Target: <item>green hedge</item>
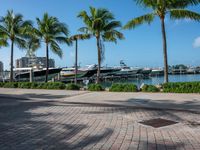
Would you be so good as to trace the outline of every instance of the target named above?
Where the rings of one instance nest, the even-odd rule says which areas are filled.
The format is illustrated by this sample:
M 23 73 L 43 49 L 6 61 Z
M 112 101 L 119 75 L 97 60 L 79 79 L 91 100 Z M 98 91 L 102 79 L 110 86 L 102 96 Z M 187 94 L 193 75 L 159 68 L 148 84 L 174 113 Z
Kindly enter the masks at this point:
M 9 82 L 5 83 L 0 83 L 0 87 L 9 88 L 17 88 L 32 89 L 65 89 L 66 87 L 67 86 L 63 83 L 59 82 L 54 82 L 44 83 L 40 82 L 42 83 L 38 82 L 39 83 L 35 82 L 32 83 L 28 82 Z
M 5 83 L 6 82 L 0 82 L 0 87 L 4 87 Z
M 103 91 L 105 89 L 99 84 L 91 84 L 89 85 L 88 86 L 88 90 L 91 91 Z
M 158 88 L 154 85 L 144 85 L 141 90 L 143 92 L 159 92 L 161 90 Z
M 178 93 L 200 93 L 200 82 L 178 82 L 176 83 L 167 83 L 163 84 L 163 92 Z
M 80 90 L 81 86 L 79 85 L 78 85 L 71 83 L 72 84 L 67 84 L 66 87 L 67 90 Z
M 137 86 L 133 84 L 126 84 L 114 83 L 116 84 L 112 84 L 111 89 L 110 87 L 109 91 L 114 92 L 137 92 L 138 90 L 137 91 Z
M 4 84 L 3 87 L 6 88 L 18 88 L 18 82 L 8 82 Z

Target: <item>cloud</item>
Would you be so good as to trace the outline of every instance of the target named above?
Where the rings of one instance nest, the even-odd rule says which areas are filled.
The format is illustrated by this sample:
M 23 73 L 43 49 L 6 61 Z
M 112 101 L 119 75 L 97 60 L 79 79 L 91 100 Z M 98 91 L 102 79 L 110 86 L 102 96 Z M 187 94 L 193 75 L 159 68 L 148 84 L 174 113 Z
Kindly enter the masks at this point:
M 200 36 L 198 37 L 194 40 L 193 47 L 195 48 L 199 48 L 200 46 Z

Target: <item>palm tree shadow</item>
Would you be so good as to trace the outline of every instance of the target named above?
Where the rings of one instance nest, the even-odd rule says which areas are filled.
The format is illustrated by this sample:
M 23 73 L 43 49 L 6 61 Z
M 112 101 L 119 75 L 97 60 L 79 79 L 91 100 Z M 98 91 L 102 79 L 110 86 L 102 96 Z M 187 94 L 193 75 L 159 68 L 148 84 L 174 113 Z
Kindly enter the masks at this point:
M 77 123 L 75 124 L 71 123 L 67 123 L 55 122 L 57 121 L 52 122 L 47 118 L 55 118 L 59 115 L 63 115 L 56 112 L 52 112 L 34 113 L 33 110 L 41 109 L 49 109 L 49 108 L 62 106 L 63 107 L 68 107 L 68 105 L 62 103 L 49 101 L 43 101 L 15 98 L 7 96 L 7 100 L 5 97 L 0 97 L 0 149 L 13 150 L 30 149 L 28 150 L 43 149 L 77 149 L 81 147 L 84 147 L 88 145 L 94 144 L 112 135 L 113 130 L 109 128 L 104 130 L 100 131 L 100 134 L 96 135 L 89 135 L 80 140 L 73 144 L 67 141 L 74 137 L 78 134 L 83 130 L 89 129 L 89 126 L 87 124 Z M 78 107 L 75 105 L 70 105 L 70 107 Z
M 64 98 L 69 96 L 63 95 L 55 95 L 51 94 L 53 95 L 49 94 L 40 94 L 32 93 L 28 93 L 23 95 L 26 97 L 34 98 L 45 99 L 53 99 L 51 100 L 57 99 L 55 100 L 59 99 Z

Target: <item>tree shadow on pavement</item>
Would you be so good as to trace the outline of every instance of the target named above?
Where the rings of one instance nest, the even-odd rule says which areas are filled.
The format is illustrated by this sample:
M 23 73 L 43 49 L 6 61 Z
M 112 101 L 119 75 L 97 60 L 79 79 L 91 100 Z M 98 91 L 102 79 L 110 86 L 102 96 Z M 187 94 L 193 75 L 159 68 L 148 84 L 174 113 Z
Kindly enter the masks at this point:
M 112 135 L 114 129 L 106 128 L 102 129 L 98 135 L 90 134 L 73 143 L 69 142 L 71 138 L 78 135 L 82 131 L 86 131 L 91 127 L 86 124 L 81 123 L 77 122 L 69 122 L 63 118 L 63 120 L 59 120 L 58 115 L 62 115 L 56 112 L 61 107 L 67 107 L 61 103 L 57 102 L 42 101 L 36 100 L 23 99 L 11 97 L 5 95 L 0 98 L 0 149 L 9 150 L 29 150 L 42 149 L 40 150 L 53 149 L 77 149 L 81 147 L 85 147 L 89 145 L 94 145 L 107 137 Z M 41 110 L 38 113 L 37 110 Z

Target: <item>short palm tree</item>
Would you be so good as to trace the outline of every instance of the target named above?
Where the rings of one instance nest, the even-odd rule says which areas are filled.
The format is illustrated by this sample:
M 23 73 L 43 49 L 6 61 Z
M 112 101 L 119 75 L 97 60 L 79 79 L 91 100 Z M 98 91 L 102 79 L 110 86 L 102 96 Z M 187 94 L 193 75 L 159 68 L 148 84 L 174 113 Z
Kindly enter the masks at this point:
M 87 34 L 89 34 L 95 37 L 97 42 L 98 58 L 98 64 L 97 77 L 97 81 L 95 82 L 99 83 L 100 81 L 100 72 L 102 57 L 101 59 L 102 45 L 102 40 L 105 41 L 117 42 L 117 39 L 123 39 L 124 37 L 122 33 L 117 30 L 117 29 L 121 27 L 121 23 L 119 21 L 115 21 L 115 19 L 112 13 L 109 11 L 105 9 L 97 9 L 93 7 L 90 7 L 90 14 L 89 14 L 85 11 L 81 11 L 78 16 L 78 17 L 82 19 L 85 25 L 85 27 L 80 28 L 80 31 L 84 32 Z
M 167 44 L 165 26 L 165 19 L 167 14 L 169 14 L 170 18 L 173 19 L 181 19 L 185 18 L 193 20 L 200 20 L 200 16 L 198 13 L 185 9 L 190 5 L 196 5 L 200 3 L 200 0 L 135 0 L 137 3 L 138 4 L 143 6 L 147 8 L 149 8 L 153 10 L 153 12 L 149 13 L 139 17 L 133 19 L 127 23 L 124 27 L 126 29 L 130 29 L 134 28 L 139 25 L 146 23 L 150 24 L 154 19 L 157 15 L 158 16 L 161 22 L 162 33 L 163 39 L 163 45 L 164 63 L 164 81 L 165 83 L 168 82 L 168 68 L 167 49 Z
M 74 35 L 69 38 L 71 41 L 75 41 L 75 84 L 77 84 L 77 79 L 78 65 L 78 41 L 81 40 L 89 39 L 90 37 L 90 35 L 88 34 L 77 34 L 75 35 Z
M 62 50 L 59 45 L 59 43 L 65 43 L 69 44 L 67 38 L 69 32 L 68 28 L 66 24 L 62 23 L 55 17 L 50 16 L 46 13 L 45 12 L 42 19 L 36 18 L 38 26 L 37 33 L 37 34 L 40 38 L 40 41 L 45 43 L 46 47 L 46 75 L 45 82 L 48 82 L 49 63 L 49 47 L 51 51 L 60 57 L 62 57 Z
M 14 45 L 21 49 L 26 47 L 26 42 L 24 34 L 24 30 L 28 27 L 32 26 L 32 22 L 30 21 L 25 21 L 23 20 L 23 16 L 20 14 L 14 14 L 14 12 L 12 11 L 8 11 L 6 15 L 6 16 L 1 18 L 0 31 L 0 32 L 4 38 L 4 39 L 5 40 L 1 41 L 3 45 L 7 45 L 8 44 L 8 40 L 11 44 L 11 53 L 10 60 L 11 58 L 10 69 L 10 82 L 14 81 L 13 80 L 13 61 L 14 49 Z

